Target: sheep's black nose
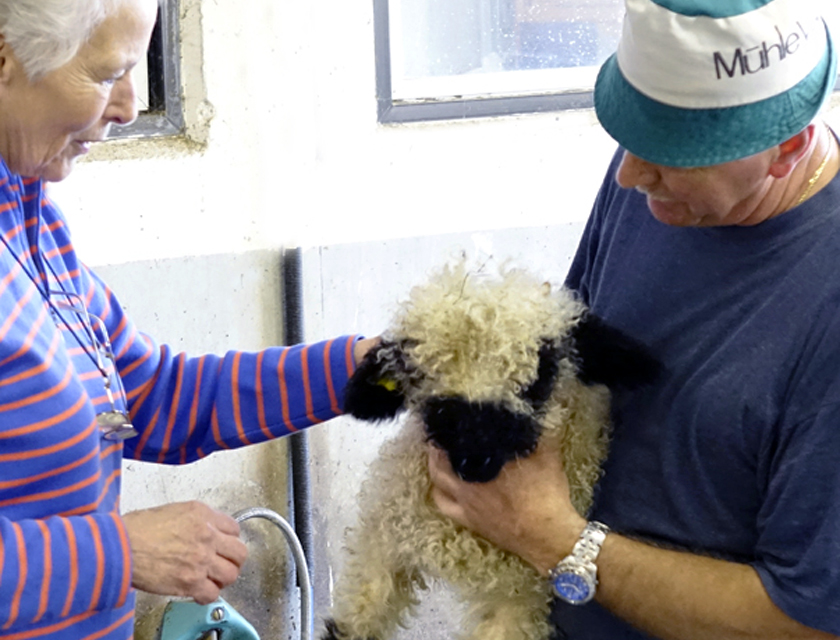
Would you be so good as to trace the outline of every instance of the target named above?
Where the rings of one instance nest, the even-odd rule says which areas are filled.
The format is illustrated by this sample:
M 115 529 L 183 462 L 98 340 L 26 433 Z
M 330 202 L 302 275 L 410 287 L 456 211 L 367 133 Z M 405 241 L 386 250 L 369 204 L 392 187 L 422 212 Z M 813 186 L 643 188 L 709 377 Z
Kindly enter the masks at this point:
M 500 457 L 462 457 L 451 455 L 449 457 L 451 465 L 458 475 L 464 480 L 470 482 L 487 482 L 493 480 L 499 473 L 506 460 Z
M 515 412 L 500 404 L 470 402 L 458 397 L 432 398 L 424 403 L 422 411 L 428 438 L 446 452 L 455 472 L 465 480 L 475 482 L 486 482 L 495 478 L 505 463 L 518 457 L 525 457 L 535 449 L 541 430 L 539 423 L 530 415 Z

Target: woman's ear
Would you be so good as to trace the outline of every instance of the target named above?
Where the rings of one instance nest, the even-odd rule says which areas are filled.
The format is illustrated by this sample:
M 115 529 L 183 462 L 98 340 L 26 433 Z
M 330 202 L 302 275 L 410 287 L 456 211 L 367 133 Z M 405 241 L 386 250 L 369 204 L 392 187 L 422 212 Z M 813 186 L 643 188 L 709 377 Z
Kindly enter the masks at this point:
M 6 41 L 4 35 L 0 33 L 0 90 L 4 89 L 12 82 L 21 77 L 28 79 L 22 68 L 19 60 L 10 46 Z
M 402 361 L 405 357 L 397 344 L 390 342 L 382 342 L 368 351 L 346 385 L 344 393 L 344 412 L 364 421 L 376 421 L 392 419 L 404 408 L 405 398 L 400 381 L 396 379 L 395 372 L 405 370 Z
M 6 42 L 4 35 L 0 34 L 0 83 L 5 85 L 8 80 L 11 67 L 10 48 Z

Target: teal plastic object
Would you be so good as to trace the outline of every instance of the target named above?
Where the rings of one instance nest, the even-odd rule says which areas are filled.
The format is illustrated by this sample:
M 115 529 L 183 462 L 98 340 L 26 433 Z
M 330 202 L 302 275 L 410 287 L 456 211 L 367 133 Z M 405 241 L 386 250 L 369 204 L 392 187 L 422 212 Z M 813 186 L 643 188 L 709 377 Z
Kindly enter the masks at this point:
M 191 600 L 170 601 L 164 611 L 160 632 L 160 640 L 197 640 L 201 638 L 214 638 L 218 640 L 259 640 L 259 636 L 254 627 L 228 603 L 224 599 L 220 598 L 212 603 L 205 605 L 200 605 Z
M 165 608 L 157 640 L 259 640 L 259 636 L 253 626 L 227 602 L 220 598 L 213 603 L 206 605 L 198 605 L 192 599 L 174 600 L 169 602 Z M 301 594 L 300 612 L 301 618 L 301 640 L 311 640 L 314 636 L 314 613 L 312 588 L 308 565 L 303 548 L 292 526 L 278 514 L 268 509 L 252 507 L 238 512 L 233 516 L 238 523 L 255 517 L 267 519 L 280 529 L 289 544 L 296 565 Z

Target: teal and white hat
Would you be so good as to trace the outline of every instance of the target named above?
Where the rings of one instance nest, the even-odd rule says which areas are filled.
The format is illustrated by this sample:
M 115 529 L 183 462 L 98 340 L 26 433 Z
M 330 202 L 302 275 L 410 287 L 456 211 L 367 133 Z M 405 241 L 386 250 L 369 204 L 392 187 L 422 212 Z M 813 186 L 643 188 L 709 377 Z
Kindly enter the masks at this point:
M 607 132 L 632 154 L 656 164 L 679 167 L 707 166 L 746 157 L 775 146 L 799 132 L 812 121 L 835 86 L 838 59 L 828 29 L 817 7 L 817 0 L 627 0 L 623 29 L 617 52 L 602 66 L 595 87 L 594 99 L 597 116 Z

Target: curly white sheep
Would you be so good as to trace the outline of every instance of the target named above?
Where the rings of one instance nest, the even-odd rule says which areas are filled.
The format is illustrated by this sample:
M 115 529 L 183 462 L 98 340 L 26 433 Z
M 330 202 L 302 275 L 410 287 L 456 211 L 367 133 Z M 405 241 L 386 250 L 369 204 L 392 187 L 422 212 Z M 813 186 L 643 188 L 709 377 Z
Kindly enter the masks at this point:
M 576 509 L 586 514 L 608 445 L 609 385 L 633 386 L 655 376 L 656 365 L 638 344 L 597 320 L 567 289 L 553 289 L 524 271 L 504 268 L 498 276 L 471 273 L 461 264 L 443 269 L 424 286 L 413 289 L 378 349 L 370 352 L 347 386 L 345 409 L 357 418 L 376 421 L 392 418 L 403 409 L 409 411 L 404 425 L 395 438 L 384 445 L 369 471 L 359 496 L 360 518 L 346 543 L 348 554 L 334 590 L 334 603 L 323 640 L 387 640 L 418 602 L 418 592 L 435 580 L 448 582 L 467 606 L 464 637 L 473 640 L 545 640 L 550 634 L 548 615 L 552 593 L 547 579 L 515 555 L 507 553 L 442 516 L 431 501 L 427 462 L 427 441 L 445 450 L 456 472 L 466 481 L 485 482 L 494 478 L 506 462 L 532 453 L 540 438 L 555 440 L 562 456 Z

